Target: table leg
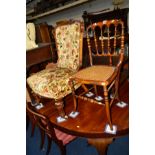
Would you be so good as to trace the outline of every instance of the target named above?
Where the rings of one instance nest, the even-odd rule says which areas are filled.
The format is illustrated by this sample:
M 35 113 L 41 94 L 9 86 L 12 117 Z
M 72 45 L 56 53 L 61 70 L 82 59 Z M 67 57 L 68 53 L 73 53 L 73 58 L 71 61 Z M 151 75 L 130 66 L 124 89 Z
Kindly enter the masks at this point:
M 96 139 L 88 139 L 88 144 L 89 144 L 93 146 L 97 149 L 99 155 L 106 155 L 106 153 L 108 145 L 112 143 L 113 139 L 114 138 L 98 138 Z

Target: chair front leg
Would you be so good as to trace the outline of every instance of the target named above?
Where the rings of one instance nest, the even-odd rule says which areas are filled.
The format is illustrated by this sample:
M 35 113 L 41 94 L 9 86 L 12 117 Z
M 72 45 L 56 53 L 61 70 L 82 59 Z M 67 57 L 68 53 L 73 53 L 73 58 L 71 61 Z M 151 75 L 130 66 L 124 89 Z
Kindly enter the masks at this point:
M 66 119 L 67 117 L 65 114 L 63 107 L 64 108 L 63 100 L 61 99 L 58 100 L 55 100 L 55 106 L 58 112 L 59 116 L 61 116 L 61 117 Z
M 113 130 L 112 122 L 111 119 L 110 106 L 108 95 L 108 91 L 107 86 L 102 87 L 104 88 L 104 95 L 105 105 L 107 118 L 110 126 L 110 129 Z
M 74 107 L 73 112 L 77 111 L 77 100 L 74 87 L 74 84 L 72 80 L 69 80 L 69 84 L 71 88 L 72 92 L 73 99 Z

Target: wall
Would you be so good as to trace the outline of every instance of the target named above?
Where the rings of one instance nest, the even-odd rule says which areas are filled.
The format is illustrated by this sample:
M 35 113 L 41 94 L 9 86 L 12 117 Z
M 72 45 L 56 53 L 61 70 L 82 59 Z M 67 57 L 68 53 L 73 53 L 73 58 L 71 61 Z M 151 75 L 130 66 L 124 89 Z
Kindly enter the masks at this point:
M 70 8 L 66 10 L 56 13 L 52 14 L 48 16 L 43 17 L 36 20 L 35 19 L 35 23 L 47 22 L 49 25 L 53 25 L 54 26 L 56 22 L 61 20 L 68 19 L 81 19 L 82 21 L 82 17 L 83 11 L 85 11 L 92 12 L 102 10 L 107 8 L 111 8 L 109 9 L 112 10 L 114 9 L 114 6 L 112 4 L 112 0 L 94 0 L 94 1 L 86 3 L 76 7 L 72 8 Z M 124 3 L 120 7 L 122 8 L 129 7 L 129 0 L 124 0 Z

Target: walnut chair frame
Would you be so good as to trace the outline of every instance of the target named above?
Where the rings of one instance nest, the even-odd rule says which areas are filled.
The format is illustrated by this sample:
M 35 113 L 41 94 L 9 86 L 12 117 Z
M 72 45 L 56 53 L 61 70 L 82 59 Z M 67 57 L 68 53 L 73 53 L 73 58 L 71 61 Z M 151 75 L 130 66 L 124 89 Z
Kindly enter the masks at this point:
M 72 88 L 74 103 L 74 111 L 77 111 L 77 103 L 79 98 L 85 100 L 87 100 L 91 102 L 100 104 L 105 106 L 107 119 L 111 130 L 113 130 L 113 128 L 111 116 L 111 112 L 110 112 L 112 104 L 114 101 L 114 99 L 118 99 L 118 101 L 120 101 L 118 92 L 119 86 L 119 82 L 120 72 L 124 56 L 124 25 L 123 21 L 116 19 L 112 19 L 114 20 L 105 20 L 101 22 L 93 23 L 87 27 L 87 42 L 88 46 L 90 63 L 90 67 L 85 68 L 81 70 L 75 74 L 70 78 L 70 84 Z M 93 98 L 87 97 L 86 94 L 87 93 L 93 89 L 95 96 L 98 96 L 98 87 L 104 88 L 103 89 L 103 94 L 101 94 L 103 97 L 103 101 L 96 100 Z M 94 65 L 94 57 L 106 57 L 106 60 L 108 60 L 108 64 L 104 65 Z M 75 81 L 82 84 L 82 89 L 83 87 L 84 91 L 82 94 L 75 94 L 74 87 L 74 83 Z M 117 63 L 114 64 L 115 59 L 117 56 L 118 60 Z M 110 92 L 113 91 L 113 97 L 110 97 Z M 93 87 L 89 87 L 91 84 Z
M 83 35 L 83 31 L 84 29 L 83 22 L 76 20 L 69 20 L 64 23 L 57 25 L 52 32 L 53 32 L 55 39 L 56 46 L 58 58 L 57 63 L 52 63 L 47 65 L 46 69 L 42 70 L 43 71 L 38 72 L 27 78 L 27 86 L 31 93 L 32 91 L 37 97 L 38 101 L 38 97 L 43 98 L 54 99 L 56 108 L 58 112 L 59 117 L 65 120 L 69 117 L 65 114 L 63 100 L 65 96 L 66 96 L 72 92 L 70 86 L 68 85 L 69 77 L 80 69 L 82 65 L 82 57 Z M 77 88 L 79 87 L 78 85 Z

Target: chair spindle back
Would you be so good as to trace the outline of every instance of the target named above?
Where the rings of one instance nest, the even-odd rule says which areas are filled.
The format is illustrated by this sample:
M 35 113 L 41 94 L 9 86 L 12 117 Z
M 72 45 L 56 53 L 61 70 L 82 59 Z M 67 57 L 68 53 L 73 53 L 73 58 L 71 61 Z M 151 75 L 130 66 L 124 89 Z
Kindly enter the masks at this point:
M 123 21 L 116 19 L 112 19 L 114 20 L 106 20 L 99 22 L 90 24 L 87 28 L 87 41 L 89 53 L 90 63 L 91 67 L 93 64 L 93 57 L 96 56 L 101 57 L 99 56 L 106 57 L 104 56 L 109 57 L 109 65 L 113 65 L 113 61 L 112 57 L 115 56 L 120 56 L 120 57 L 119 61 L 123 62 L 124 50 L 124 25 Z

